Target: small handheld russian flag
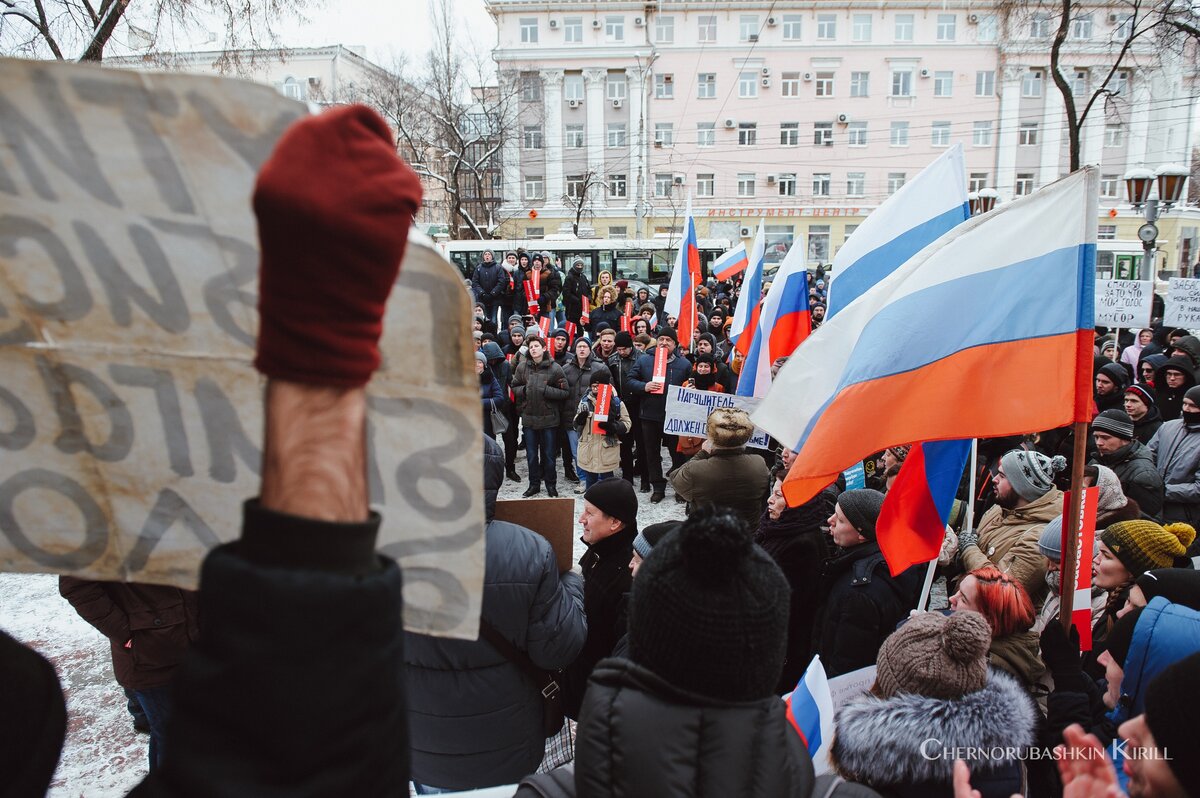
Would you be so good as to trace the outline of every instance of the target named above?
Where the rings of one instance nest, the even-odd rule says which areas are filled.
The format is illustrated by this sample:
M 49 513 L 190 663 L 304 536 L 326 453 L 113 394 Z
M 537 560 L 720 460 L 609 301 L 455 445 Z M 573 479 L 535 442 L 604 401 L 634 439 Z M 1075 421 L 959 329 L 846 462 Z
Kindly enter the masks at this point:
M 738 244 L 732 249 L 722 255 L 712 263 L 711 270 L 716 279 L 720 281 L 730 280 L 748 267 L 749 261 L 744 242 Z
M 804 742 L 812 759 L 816 775 L 830 771 L 828 754 L 834 735 L 834 710 L 832 697 L 825 671 L 818 655 L 814 657 L 794 690 L 786 699 L 788 720 Z

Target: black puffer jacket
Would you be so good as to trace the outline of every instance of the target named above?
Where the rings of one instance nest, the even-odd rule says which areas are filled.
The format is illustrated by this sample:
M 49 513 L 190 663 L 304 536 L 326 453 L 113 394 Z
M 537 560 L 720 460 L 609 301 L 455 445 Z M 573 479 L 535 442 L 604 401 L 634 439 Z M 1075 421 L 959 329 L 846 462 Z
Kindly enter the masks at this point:
M 413 779 L 422 784 L 459 790 L 514 783 L 535 770 L 543 757 L 542 699 L 532 680 L 488 643 L 406 634 L 405 653 Z M 519 525 L 492 520 L 487 525 L 482 617 L 537 665 L 550 670 L 566 667 L 577 656 L 587 636 L 582 579 L 572 571 L 559 575 L 554 553 L 546 539 Z M 484 478 L 488 519 L 494 514 L 495 493 L 504 480 L 504 455 L 498 444 L 485 440 Z
M 563 423 L 568 425 L 572 420 L 581 400 L 588 392 L 593 376 L 601 372 L 609 373 L 607 366 L 596 356 L 594 352 L 590 353 L 582 365 L 579 364 L 578 359 L 572 352 L 563 368 L 568 386 L 569 394 L 564 404 Z
M 563 368 L 543 353 L 541 361 L 536 363 L 528 356 L 522 358 L 514 372 L 511 385 L 523 426 L 531 429 L 547 429 L 559 426 L 564 401 L 568 398 L 569 392 Z
M 748 702 L 720 701 L 680 690 L 629 660 L 609 659 L 597 665 L 586 696 L 577 732 L 575 776 L 576 794 L 581 798 L 615 798 L 619 796 L 654 796 L 658 798 L 775 798 L 808 797 L 814 782 L 812 764 L 804 745 L 786 718 L 786 704 L 775 696 Z
M 915 606 L 922 582 L 921 567 L 911 567 L 893 579 L 877 543 L 867 542 L 841 552 L 824 563 L 822 583 L 824 598 L 814 632 L 816 649 L 830 678 L 874 664 L 881 645 Z
M 1187 390 L 1196 384 L 1196 378 L 1191 359 L 1184 355 L 1176 355 L 1156 369 L 1154 386 L 1157 396 L 1158 407 L 1164 422 L 1180 418 L 1183 398 Z M 1168 369 L 1180 372 L 1184 375 L 1183 385 L 1177 388 L 1168 387 L 1165 374 Z
M 562 298 L 566 315 L 568 320 L 578 320 L 582 310 L 582 301 L 585 296 L 590 299 L 591 286 L 583 272 L 582 268 L 576 269 L 573 265 L 569 269 L 563 282 L 562 293 Z
M 1145 415 L 1139 420 L 1134 422 L 1134 434 L 1136 439 L 1143 444 L 1148 444 L 1153 437 L 1154 433 L 1162 426 L 1163 422 L 1160 411 L 1156 405 L 1150 407 Z
M 1164 486 L 1163 479 L 1156 468 L 1149 448 L 1138 441 L 1134 440 L 1109 455 L 1099 454 L 1098 461 L 1113 470 L 1120 482 L 1125 495 L 1134 500 L 1143 511 L 1154 517 L 1160 517 L 1164 501 Z

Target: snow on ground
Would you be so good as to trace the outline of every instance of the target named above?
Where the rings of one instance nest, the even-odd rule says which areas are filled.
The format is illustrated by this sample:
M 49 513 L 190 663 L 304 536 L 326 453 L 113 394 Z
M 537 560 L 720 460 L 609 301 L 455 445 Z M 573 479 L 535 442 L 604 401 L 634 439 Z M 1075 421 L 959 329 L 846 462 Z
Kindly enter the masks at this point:
M 148 736 L 136 733 L 125 706 L 125 697 L 113 678 L 108 640 L 83 620 L 58 593 L 57 577 L 44 575 L 0 574 L 0 628 L 46 656 L 55 666 L 65 690 L 68 710 L 68 734 L 60 762 L 48 795 L 54 798 L 106 798 L 124 795 L 146 775 Z M 639 525 L 685 518 L 685 506 L 675 502 L 669 487 L 666 500 L 654 506 L 649 501 L 650 494 L 639 493 Z M 499 498 L 520 498 L 526 487 L 524 456 L 517 456 L 517 469 L 524 481 L 517 483 L 506 480 Z M 566 481 L 559 476 L 560 497 L 576 499 L 576 520 L 583 507 L 582 496 L 574 493 L 575 485 Z M 583 554 L 583 544 L 576 540 L 576 559 Z

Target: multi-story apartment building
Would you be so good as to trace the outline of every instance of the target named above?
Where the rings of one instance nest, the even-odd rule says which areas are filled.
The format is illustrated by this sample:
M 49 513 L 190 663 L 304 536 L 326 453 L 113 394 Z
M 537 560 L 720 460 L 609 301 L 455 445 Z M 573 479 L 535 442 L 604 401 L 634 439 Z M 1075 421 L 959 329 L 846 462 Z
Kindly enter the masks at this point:
M 1028 193 L 1068 172 L 1067 124 L 1060 92 L 1049 78 L 1050 45 L 1057 19 L 993 2 L 907 0 L 887 3 L 660 0 L 656 2 L 487 0 L 499 32 L 494 54 L 502 80 L 519 82 L 522 98 L 504 159 L 505 235 L 530 238 L 558 229 L 590 173 L 604 181 L 588 198 L 588 215 L 599 236 L 644 237 L 676 229 L 686 194 L 691 193 L 700 236 L 736 239 L 763 219 L 775 258 L 798 236 L 804 236 L 810 263 L 826 262 L 867 213 L 956 141 L 963 144 L 970 190 L 996 188 L 1003 200 Z M 1106 79 L 1116 94 L 1092 110 L 1081 132 L 1081 162 L 1101 166 L 1105 216 L 1102 237 L 1133 240 L 1140 219 L 1123 201 L 1122 175 L 1129 167 L 1189 162 L 1195 135 L 1197 66 L 1138 47 L 1110 77 L 1114 39 L 1126 17 L 1099 6 L 1075 17 L 1063 55 L 1077 97 L 1085 102 Z M 1200 212 L 1181 209 L 1161 226 L 1168 268 L 1196 259 Z

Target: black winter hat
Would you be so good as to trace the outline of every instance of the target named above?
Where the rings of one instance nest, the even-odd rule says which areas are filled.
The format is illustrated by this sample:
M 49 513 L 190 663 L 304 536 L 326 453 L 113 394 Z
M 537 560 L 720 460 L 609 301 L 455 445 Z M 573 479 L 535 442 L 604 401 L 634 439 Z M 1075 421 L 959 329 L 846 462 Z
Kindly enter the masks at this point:
M 678 338 L 675 329 L 670 327 L 661 327 L 656 335 L 656 338 L 667 337 L 678 343 Z
M 1145 721 L 1160 750 L 1164 752 L 1169 767 L 1187 795 L 1194 796 L 1200 795 L 1200 739 L 1195 732 L 1195 719 L 1200 709 L 1200 691 L 1195 690 L 1200 681 L 1200 653 L 1195 653 L 1165 668 L 1148 686 L 1145 702 Z
M 872 541 L 876 540 L 876 523 L 881 510 L 884 499 L 884 493 L 871 489 L 856 489 L 843 492 L 837 499 L 837 503 L 841 508 L 847 519 L 866 538 Z
M 637 518 L 638 506 L 637 495 L 631 483 L 621 479 L 609 478 L 593 484 L 585 493 L 583 498 L 605 514 L 623 522 L 625 528 L 637 533 Z
M 1137 578 L 1136 584 L 1141 590 L 1147 602 L 1160 595 L 1171 602 L 1200 611 L 1200 571 L 1180 568 L 1166 568 L 1148 571 Z
M 728 510 L 706 507 L 693 512 L 677 531 L 669 533 L 656 544 L 635 578 L 630 601 L 628 630 L 631 659 L 679 688 L 711 698 L 732 701 L 752 701 L 773 695 L 784 665 L 790 596 L 787 580 L 772 559 L 752 541 L 745 524 Z
M 626 331 L 620 331 L 616 333 L 615 340 L 615 346 L 619 348 L 631 348 L 633 345 L 633 340 L 631 334 Z
M 1134 424 L 1132 420 L 1124 411 L 1116 409 L 1109 409 L 1098 414 L 1092 422 L 1092 428 L 1109 434 L 1124 440 L 1132 440 L 1134 436 Z
M 644 559 L 648 557 L 656 544 L 669 533 L 681 528 L 681 521 L 668 521 L 650 525 L 638 534 L 633 543 L 633 550 Z
M 1109 654 L 1118 665 L 1123 668 L 1131 646 L 1135 628 L 1144 608 L 1139 607 L 1130 611 L 1116 621 L 1105 640 L 1105 646 Z
M 1200 385 L 1196 385 L 1186 391 L 1183 397 L 1190 400 L 1195 404 L 1200 405 Z
M 1098 374 L 1104 374 L 1113 382 L 1117 390 L 1123 392 L 1124 388 L 1130 384 L 1130 379 L 1128 371 L 1120 363 L 1108 362 L 1098 370 Z

